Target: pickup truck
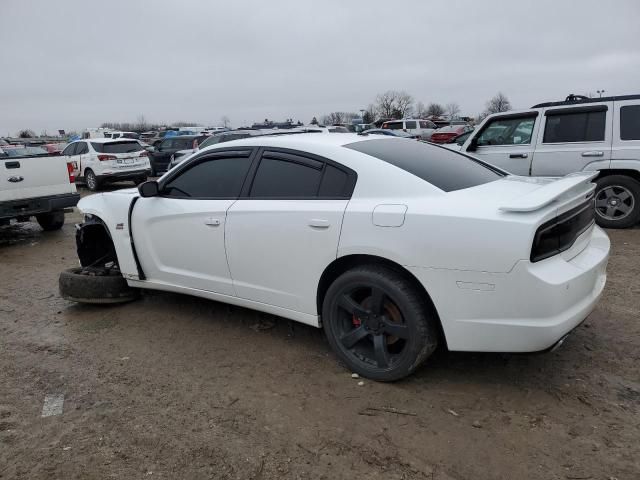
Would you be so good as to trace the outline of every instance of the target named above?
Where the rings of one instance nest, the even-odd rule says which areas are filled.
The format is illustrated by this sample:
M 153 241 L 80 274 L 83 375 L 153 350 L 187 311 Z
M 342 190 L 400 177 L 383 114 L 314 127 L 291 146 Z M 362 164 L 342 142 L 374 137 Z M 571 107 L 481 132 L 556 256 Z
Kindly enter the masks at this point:
M 59 230 L 63 225 L 65 209 L 75 206 L 79 200 L 79 195 L 76 190 L 73 166 L 65 161 L 65 158 L 58 155 L 8 156 L 0 146 L 0 225 L 7 225 L 14 219 L 20 222 L 29 221 L 33 216 L 45 231 Z
M 632 95 L 596 98 L 569 95 L 564 101 L 542 103 L 525 110 L 499 113 L 488 116 L 466 140 L 460 150 L 501 168 L 513 174 L 526 176 L 561 177 L 574 172 L 585 171 L 598 172 L 596 179 L 595 205 L 596 221 L 601 226 L 609 228 L 630 228 L 640 221 L 640 95 Z

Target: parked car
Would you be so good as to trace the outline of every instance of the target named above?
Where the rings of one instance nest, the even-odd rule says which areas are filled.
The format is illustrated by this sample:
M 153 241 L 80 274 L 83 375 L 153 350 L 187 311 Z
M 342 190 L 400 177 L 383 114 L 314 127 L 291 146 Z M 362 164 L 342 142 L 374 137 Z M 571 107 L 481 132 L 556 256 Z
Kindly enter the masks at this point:
M 66 145 L 66 143 L 59 142 L 57 143 L 49 143 L 41 145 L 41 148 L 45 149 L 49 154 L 55 155 L 59 155 L 64 149 Z
M 431 142 L 440 144 L 447 143 L 454 138 L 462 134 L 473 130 L 473 127 L 466 124 L 462 125 L 451 125 L 437 129 L 431 136 Z
M 597 172 L 596 219 L 599 225 L 610 228 L 627 228 L 640 222 L 640 95 L 593 98 L 578 97 L 571 95 L 564 101 L 538 104 L 530 109 L 496 114 L 487 117 L 463 146 L 461 151 L 471 153 L 475 156 L 517 175 L 534 176 L 562 176 L 572 172 L 583 171 Z
M 60 290 L 63 297 L 82 302 L 131 301 L 140 288 L 184 293 L 255 309 L 323 328 L 332 348 L 349 370 L 375 380 L 393 381 L 412 373 L 440 344 L 454 351 L 529 352 L 553 348 L 591 312 L 603 291 L 610 245 L 607 235 L 593 223 L 593 173 L 574 174 L 557 181 L 514 177 L 479 160 L 436 145 L 399 138 L 350 134 L 324 135 L 303 133 L 249 138 L 204 148 L 157 181 L 149 181 L 135 189 L 85 197 L 78 206 L 87 216 L 77 235 L 80 267 L 60 274 Z M 92 272 L 113 266 L 112 275 L 94 276 Z
M 305 126 L 294 129 L 293 130 L 301 131 L 311 133 L 351 133 L 347 127 L 339 125 L 332 125 L 328 126 L 322 125 L 308 125 L 310 126 Z
M 207 136 L 188 135 L 175 135 L 165 138 L 152 149 L 148 149 L 151 168 L 151 176 L 156 176 L 168 170 L 172 155 L 181 150 L 194 149 L 194 141 L 200 143 L 206 140 Z
M 388 121 L 382 124 L 381 128 L 384 129 L 397 130 L 401 130 L 411 134 L 416 135 L 425 140 L 430 140 L 432 134 L 437 128 L 435 124 L 429 120 L 411 119 Z
M 32 155 L 28 153 L 37 147 L 27 147 L 19 149 L 6 149 L 13 152 L 20 151 L 21 155 L 0 155 L 0 168 L 3 174 L 0 180 L 0 225 L 7 225 L 12 219 L 23 223 L 34 217 L 42 228 L 46 231 L 57 230 L 63 227 L 65 219 L 65 210 L 76 205 L 79 199 L 75 184 L 75 179 L 72 166 L 61 157 L 57 155 L 52 156 L 42 152 Z M 0 151 L 5 152 L 4 147 L 0 147 Z
M 0 147 L 0 158 L 28 157 L 43 156 L 47 156 L 50 154 L 44 148 L 38 147 L 14 146 L 5 147 Z
M 74 174 L 79 182 L 83 182 L 92 191 L 98 190 L 103 184 L 116 181 L 131 180 L 137 185 L 145 181 L 150 173 L 150 168 L 147 151 L 136 140 L 124 139 L 95 138 L 88 140 L 79 140 L 68 145 L 61 154 L 73 167 Z
M 104 138 L 118 139 L 119 138 L 139 139 L 141 135 L 135 132 L 111 131 L 113 132 L 105 132 L 104 134 Z
M 419 136 L 405 132 L 401 130 L 379 129 L 369 129 L 364 131 L 359 134 L 364 135 L 381 135 L 397 137 L 406 138 L 420 138 Z

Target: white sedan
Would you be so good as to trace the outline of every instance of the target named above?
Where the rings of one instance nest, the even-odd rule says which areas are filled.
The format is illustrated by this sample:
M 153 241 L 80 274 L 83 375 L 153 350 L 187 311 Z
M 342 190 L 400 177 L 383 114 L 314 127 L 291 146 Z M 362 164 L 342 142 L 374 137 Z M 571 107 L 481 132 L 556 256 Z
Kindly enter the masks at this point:
M 62 296 L 79 302 L 115 302 L 133 299 L 140 288 L 184 293 L 263 311 L 324 329 L 334 351 L 351 370 L 374 380 L 392 381 L 412 373 L 440 344 L 450 350 L 494 352 L 533 352 L 552 348 L 589 315 L 604 288 L 610 243 L 605 233 L 594 224 L 592 174 L 576 174 L 557 180 L 511 176 L 476 159 L 435 145 L 400 138 L 344 135 L 295 134 L 249 138 L 205 148 L 159 179 L 134 188 L 84 197 L 77 206 L 85 213 L 85 223 L 78 228 L 78 250 L 81 267 L 60 274 Z

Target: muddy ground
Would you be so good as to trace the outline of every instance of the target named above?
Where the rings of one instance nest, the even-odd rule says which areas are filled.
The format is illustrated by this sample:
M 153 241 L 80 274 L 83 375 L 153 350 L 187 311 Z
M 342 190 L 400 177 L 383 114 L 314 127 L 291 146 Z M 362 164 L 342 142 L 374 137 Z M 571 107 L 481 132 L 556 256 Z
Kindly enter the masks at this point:
M 60 232 L 43 233 L 35 223 L 0 227 L 0 479 L 144 479 L 329 479 L 352 478 L 387 479 L 640 479 L 640 229 L 610 232 L 613 249 L 605 295 L 596 310 L 557 352 L 535 355 L 467 354 L 439 351 L 412 378 L 393 384 L 359 383 L 334 358 L 320 330 L 240 308 L 175 294 L 153 293 L 124 306 L 98 307 L 76 305 L 58 297 L 57 276 L 62 269 L 76 265 L 73 223 L 80 219 L 75 213 Z M 47 394 L 64 394 L 63 414 L 42 418 L 43 400 Z

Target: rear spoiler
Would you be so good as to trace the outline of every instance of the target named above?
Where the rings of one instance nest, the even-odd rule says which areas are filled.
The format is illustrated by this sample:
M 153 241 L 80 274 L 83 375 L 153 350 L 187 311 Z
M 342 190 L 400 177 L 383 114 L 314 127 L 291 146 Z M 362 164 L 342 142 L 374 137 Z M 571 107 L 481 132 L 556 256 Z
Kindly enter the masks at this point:
M 519 198 L 513 200 L 509 203 L 500 207 L 499 210 L 505 212 L 528 212 L 537 210 L 552 203 L 557 199 L 573 190 L 577 193 L 581 190 L 588 188 L 590 193 L 595 187 L 595 185 L 587 186 L 600 172 L 579 172 L 570 174 L 543 185 L 539 188 Z

